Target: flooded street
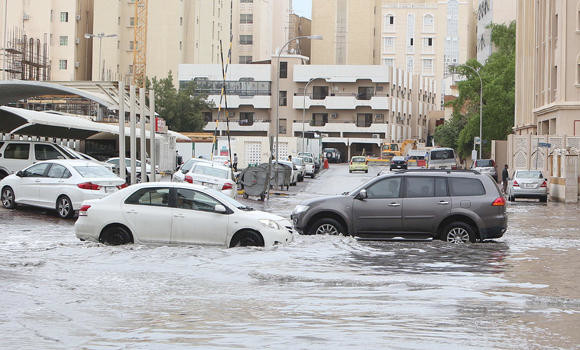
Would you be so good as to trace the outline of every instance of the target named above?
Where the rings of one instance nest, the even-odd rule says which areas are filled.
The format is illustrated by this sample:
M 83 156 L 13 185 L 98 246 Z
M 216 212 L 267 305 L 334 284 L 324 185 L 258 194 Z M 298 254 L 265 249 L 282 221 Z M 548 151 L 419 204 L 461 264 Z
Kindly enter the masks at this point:
M 253 349 L 263 347 L 279 349 L 358 349 L 369 348 L 416 349 L 494 349 L 579 348 L 580 339 L 580 211 L 577 205 L 524 201 L 508 204 L 509 229 L 503 238 L 496 241 L 463 246 L 450 245 L 444 242 L 359 242 L 349 237 L 297 236 L 292 244 L 271 249 L 246 248 L 226 249 L 199 246 L 179 247 L 133 245 L 116 247 L 78 241 L 74 235 L 74 220 L 61 220 L 38 209 L 0 210 L 0 348 L 13 349 L 126 348 L 211 349 L 234 348 Z M 288 217 L 295 204 L 306 198 L 347 191 L 377 174 L 377 168 L 366 174 L 349 174 L 346 166 L 332 165 L 328 171 L 293 188 L 291 196 L 272 196 L 268 203 L 244 201 L 255 207 Z

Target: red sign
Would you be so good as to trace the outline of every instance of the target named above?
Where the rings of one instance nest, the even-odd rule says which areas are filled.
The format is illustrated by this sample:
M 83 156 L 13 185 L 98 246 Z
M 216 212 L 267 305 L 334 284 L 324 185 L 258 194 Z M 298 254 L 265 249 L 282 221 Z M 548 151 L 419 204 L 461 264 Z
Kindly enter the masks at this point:
M 155 129 L 156 133 L 167 133 L 168 131 L 168 127 L 167 129 L 166 123 L 164 119 L 159 117 L 156 117 L 155 120 Z

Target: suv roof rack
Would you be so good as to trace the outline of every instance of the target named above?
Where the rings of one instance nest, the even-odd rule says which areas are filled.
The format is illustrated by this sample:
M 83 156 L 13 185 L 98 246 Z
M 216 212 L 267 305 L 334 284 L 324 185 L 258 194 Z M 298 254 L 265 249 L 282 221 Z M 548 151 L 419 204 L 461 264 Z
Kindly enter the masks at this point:
M 401 173 L 412 172 L 445 172 L 449 174 L 450 173 L 472 173 L 478 175 L 482 174 L 480 172 L 476 170 L 466 169 L 450 170 L 452 169 L 394 169 L 393 172 Z

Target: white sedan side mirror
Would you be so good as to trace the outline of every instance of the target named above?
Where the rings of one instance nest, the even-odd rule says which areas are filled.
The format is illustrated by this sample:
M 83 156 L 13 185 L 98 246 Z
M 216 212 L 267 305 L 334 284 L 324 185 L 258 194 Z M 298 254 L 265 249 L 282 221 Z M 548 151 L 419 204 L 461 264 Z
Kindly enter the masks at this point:
M 222 214 L 225 214 L 227 211 L 225 207 L 226 206 L 220 205 L 222 204 L 217 204 L 214 208 L 214 212 Z

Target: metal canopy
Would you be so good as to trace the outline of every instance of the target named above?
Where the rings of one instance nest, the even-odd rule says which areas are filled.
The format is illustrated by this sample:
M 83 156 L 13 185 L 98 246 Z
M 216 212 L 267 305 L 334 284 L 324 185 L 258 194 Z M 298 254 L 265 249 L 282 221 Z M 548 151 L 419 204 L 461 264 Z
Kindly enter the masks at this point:
M 115 135 L 119 135 L 119 127 L 115 124 L 107 124 L 95 122 L 81 117 L 44 112 L 40 112 L 18 108 L 2 106 L 0 109 L 0 133 L 24 135 L 31 136 L 70 139 L 85 139 L 101 133 Z M 192 141 L 189 138 L 177 132 L 169 131 L 168 134 L 178 140 Z M 129 127 L 125 127 L 125 134 L 129 135 Z M 146 130 L 146 138 L 150 138 L 150 133 Z
M 14 103 L 20 100 L 33 97 L 52 94 L 57 95 L 76 95 L 98 103 L 98 104 L 111 110 L 116 110 L 118 105 L 119 104 L 112 101 L 101 97 L 95 94 L 75 88 L 47 82 L 37 81 L 7 80 L 3 81 L 0 81 L 0 105 L 4 105 L 10 103 Z

